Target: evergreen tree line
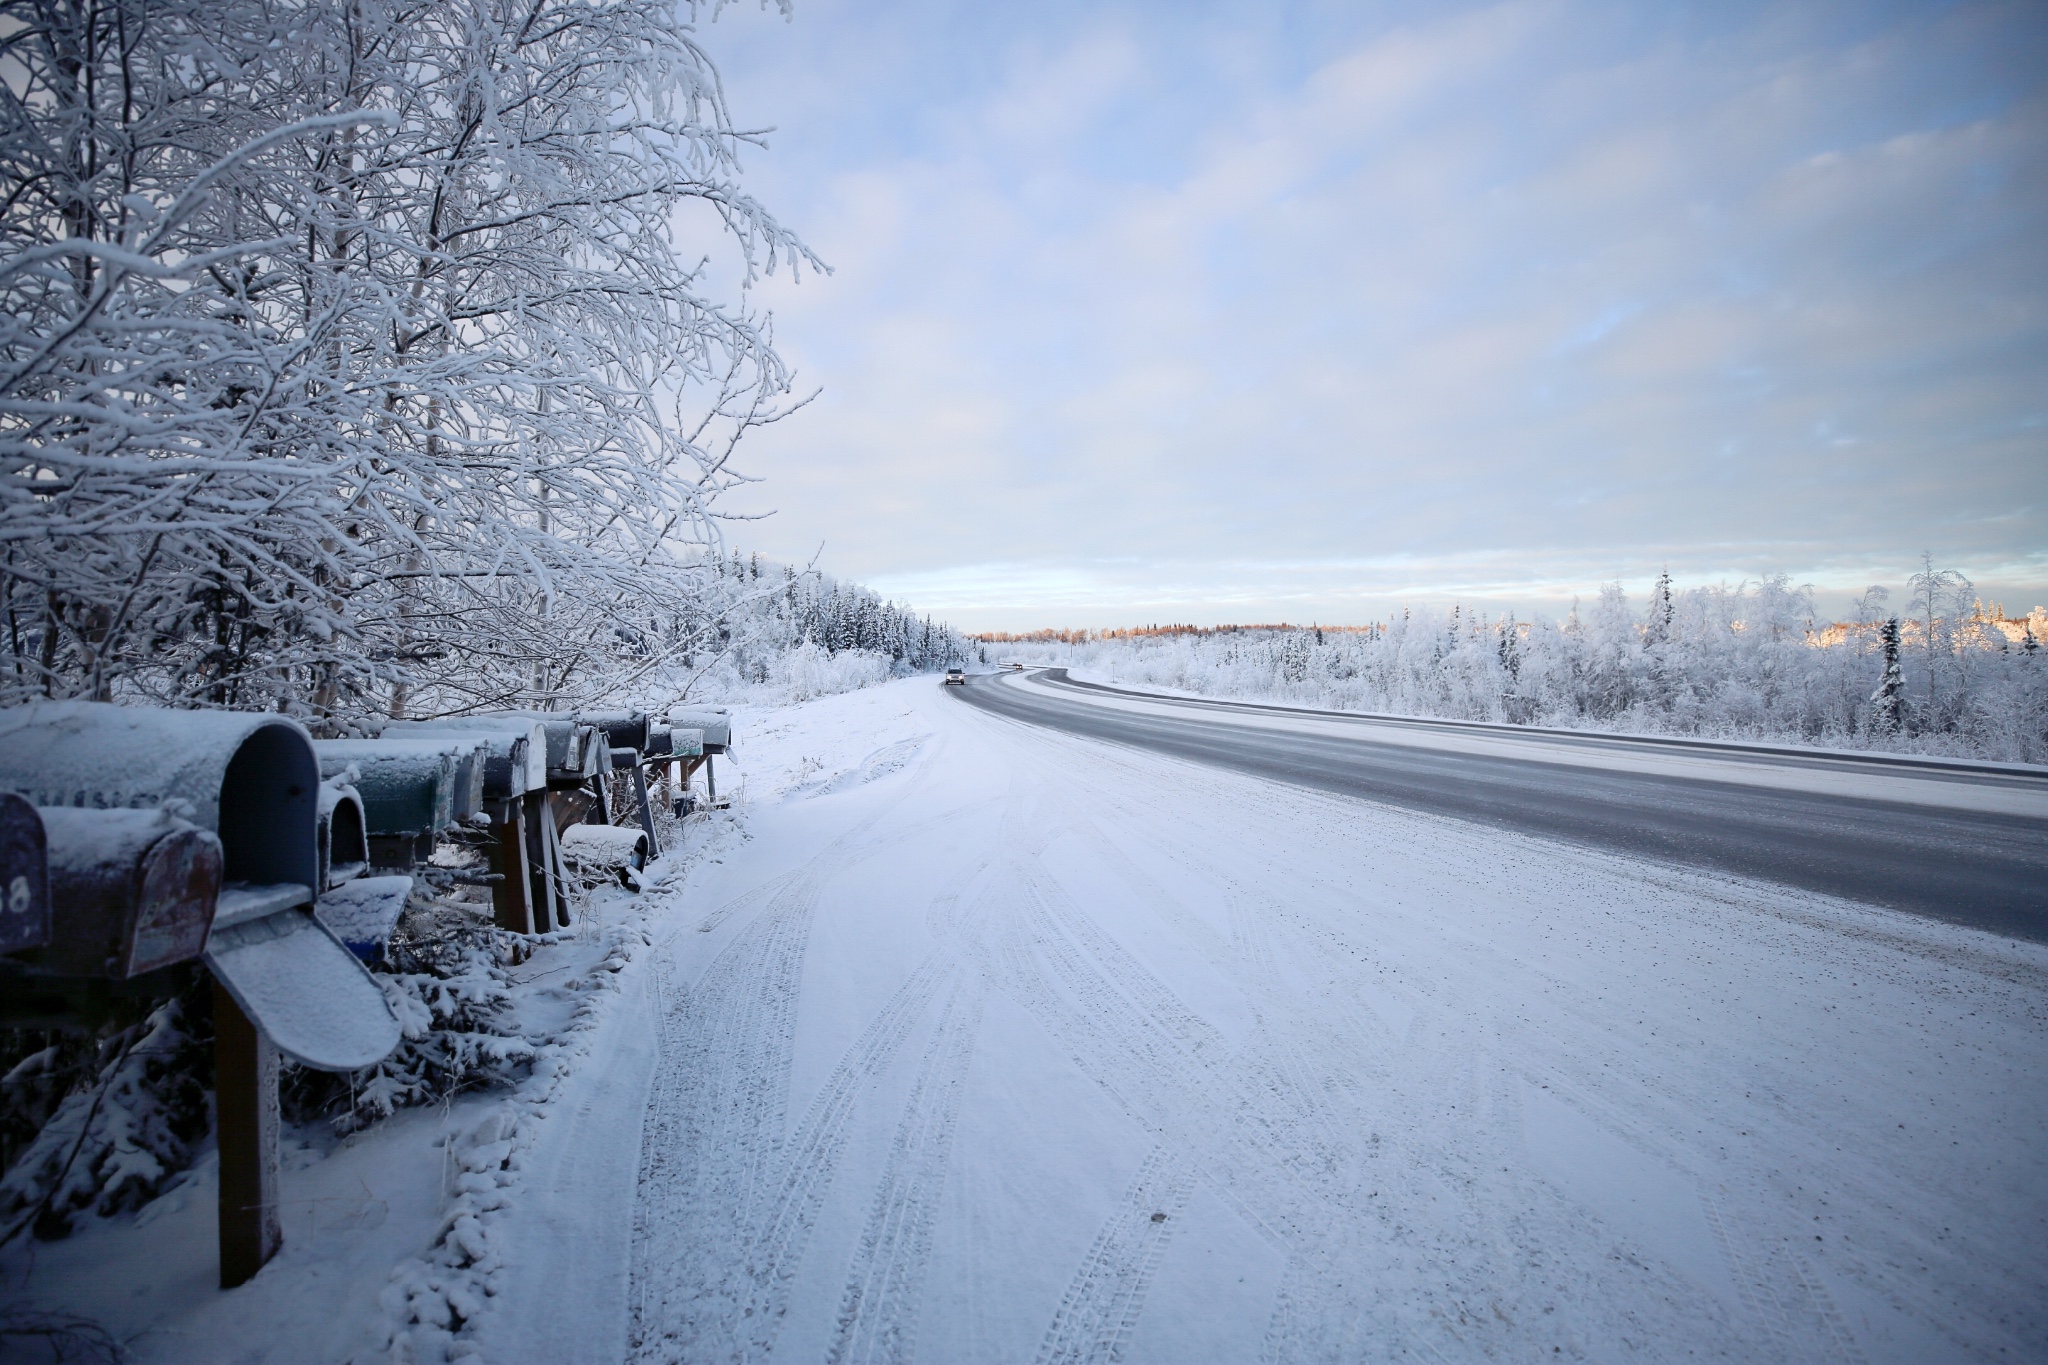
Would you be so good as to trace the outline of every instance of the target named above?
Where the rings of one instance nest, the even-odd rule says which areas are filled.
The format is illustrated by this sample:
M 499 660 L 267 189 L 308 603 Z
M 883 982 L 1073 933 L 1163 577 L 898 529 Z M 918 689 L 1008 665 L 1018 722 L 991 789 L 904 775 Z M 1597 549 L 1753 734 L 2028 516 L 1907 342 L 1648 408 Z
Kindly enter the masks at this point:
M 975 656 L 975 644 L 949 625 L 888 601 L 870 589 L 819 572 L 737 553 L 705 560 L 700 588 L 667 611 L 651 615 L 643 632 L 621 632 L 620 647 L 658 665 L 627 690 L 639 703 L 657 707 L 663 700 L 739 698 L 758 693 L 798 700 L 957 664 Z
M 2048 757 L 2048 612 L 2015 619 L 1978 601 L 1967 576 L 1926 563 L 1909 581 L 1902 610 L 1891 610 L 1889 590 L 1875 586 L 1863 595 L 1851 620 L 1831 623 L 1817 617 L 1812 589 L 1775 574 L 1748 584 L 1677 588 L 1665 574 L 1640 605 L 1615 585 L 1562 620 L 1422 607 L 1365 628 L 1280 627 L 1201 632 L 1184 629 L 1094 634 L 1060 649 L 1060 658 L 1122 679 L 1209 695 L 1282 700 L 1348 710 L 1523 724 L 1877 749 L 2041 763 Z

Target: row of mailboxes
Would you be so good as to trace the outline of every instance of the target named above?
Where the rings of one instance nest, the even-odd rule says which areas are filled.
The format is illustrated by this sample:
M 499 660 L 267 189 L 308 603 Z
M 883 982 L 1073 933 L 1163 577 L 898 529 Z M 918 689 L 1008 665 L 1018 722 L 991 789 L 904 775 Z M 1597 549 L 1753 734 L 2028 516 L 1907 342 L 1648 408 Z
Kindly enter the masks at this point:
M 282 716 L 219 712 L 177 712 L 94 703 L 47 703 L 0 711 L 0 876 L 7 889 L 0 941 L 9 1003 L 64 998 L 95 983 L 138 983 L 179 964 L 202 962 L 215 982 L 217 1102 L 221 1172 L 220 1220 L 223 1285 L 239 1283 L 255 1273 L 278 1246 L 276 1067 L 279 1054 L 320 1070 L 353 1071 L 385 1059 L 399 1042 L 400 1028 L 381 989 L 317 915 L 316 902 L 332 882 L 357 879 L 367 859 L 363 804 L 346 783 L 323 784 L 312 741 L 302 726 Z

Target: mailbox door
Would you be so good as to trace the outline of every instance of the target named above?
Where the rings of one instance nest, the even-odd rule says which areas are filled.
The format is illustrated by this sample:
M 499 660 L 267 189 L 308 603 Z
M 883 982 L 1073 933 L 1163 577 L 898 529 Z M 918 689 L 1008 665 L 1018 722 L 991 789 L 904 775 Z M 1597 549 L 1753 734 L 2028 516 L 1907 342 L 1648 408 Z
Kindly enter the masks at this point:
M 123 979 L 195 958 L 206 946 L 222 872 L 222 850 L 219 841 L 203 830 L 189 829 L 170 832 L 147 851 L 138 868 L 135 919 L 116 972 Z

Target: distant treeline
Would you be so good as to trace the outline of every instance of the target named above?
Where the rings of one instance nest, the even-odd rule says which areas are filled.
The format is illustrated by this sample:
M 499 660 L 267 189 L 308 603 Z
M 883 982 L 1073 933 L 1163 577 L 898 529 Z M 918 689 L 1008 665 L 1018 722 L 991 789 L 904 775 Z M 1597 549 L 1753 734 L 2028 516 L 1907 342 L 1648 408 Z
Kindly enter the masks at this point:
M 1202 637 L 1253 632 L 1291 631 L 1305 629 L 1317 631 L 1368 632 L 1385 628 L 1377 625 L 1351 626 L 1299 626 L 1284 622 L 1275 623 L 1227 624 L 1206 627 L 1190 624 L 1171 624 L 1097 630 L 1073 630 L 1043 629 L 1026 633 L 988 632 L 974 634 L 970 638 L 982 643 L 1080 643 L 1084 641 L 1184 636 Z
M 1352 710 L 1502 722 L 1903 750 L 2029 762 L 2048 762 L 2048 610 L 2017 617 L 1979 599 L 1966 575 L 1927 564 L 1908 580 L 1904 610 L 1893 612 L 1887 588 L 1869 588 L 1848 621 L 1819 618 L 1811 589 L 1774 574 L 1751 583 L 1680 588 L 1664 575 L 1639 607 L 1616 585 L 1560 620 L 1427 607 L 1405 610 L 1397 619 L 1360 626 L 1174 626 L 975 637 L 986 644 L 1063 644 L 1062 661 L 1123 679 L 1208 695 L 1267 698 Z

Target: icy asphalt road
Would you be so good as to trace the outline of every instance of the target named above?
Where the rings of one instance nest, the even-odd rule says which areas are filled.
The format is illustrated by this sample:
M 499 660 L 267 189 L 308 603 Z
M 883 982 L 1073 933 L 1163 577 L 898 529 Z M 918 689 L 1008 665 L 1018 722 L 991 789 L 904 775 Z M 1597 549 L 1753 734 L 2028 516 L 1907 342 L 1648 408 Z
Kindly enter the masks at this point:
M 639 1152 L 631 1223 L 591 1216 L 631 1271 L 628 1293 L 595 1242 L 534 1244 L 548 1292 L 501 1294 L 487 1356 L 567 1340 L 554 1359 L 1014 1362 L 1703 1360 L 1925 1362 L 2048 1358 L 2048 949 L 1908 914 L 1319 791 L 1011 721 L 915 680 L 747 720 L 745 832 L 653 904 L 643 1063 L 621 1052 L 564 1111 L 549 1148 L 595 1172 L 611 1151 Z
M 1780 751 L 1681 747 L 1610 737 L 1373 720 L 1216 701 L 1159 697 L 1070 680 L 1053 668 L 1024 679 L 1005 674 L 975 676 L 955 696 L 1014 719 L 1314 788 L 1622 852 L 1738 874 L 1928 915 L 2017 937 L 2048 941 L 2048 775 L 1981 765 L 1885 762 L 1861 756 L 1803 756 Z

